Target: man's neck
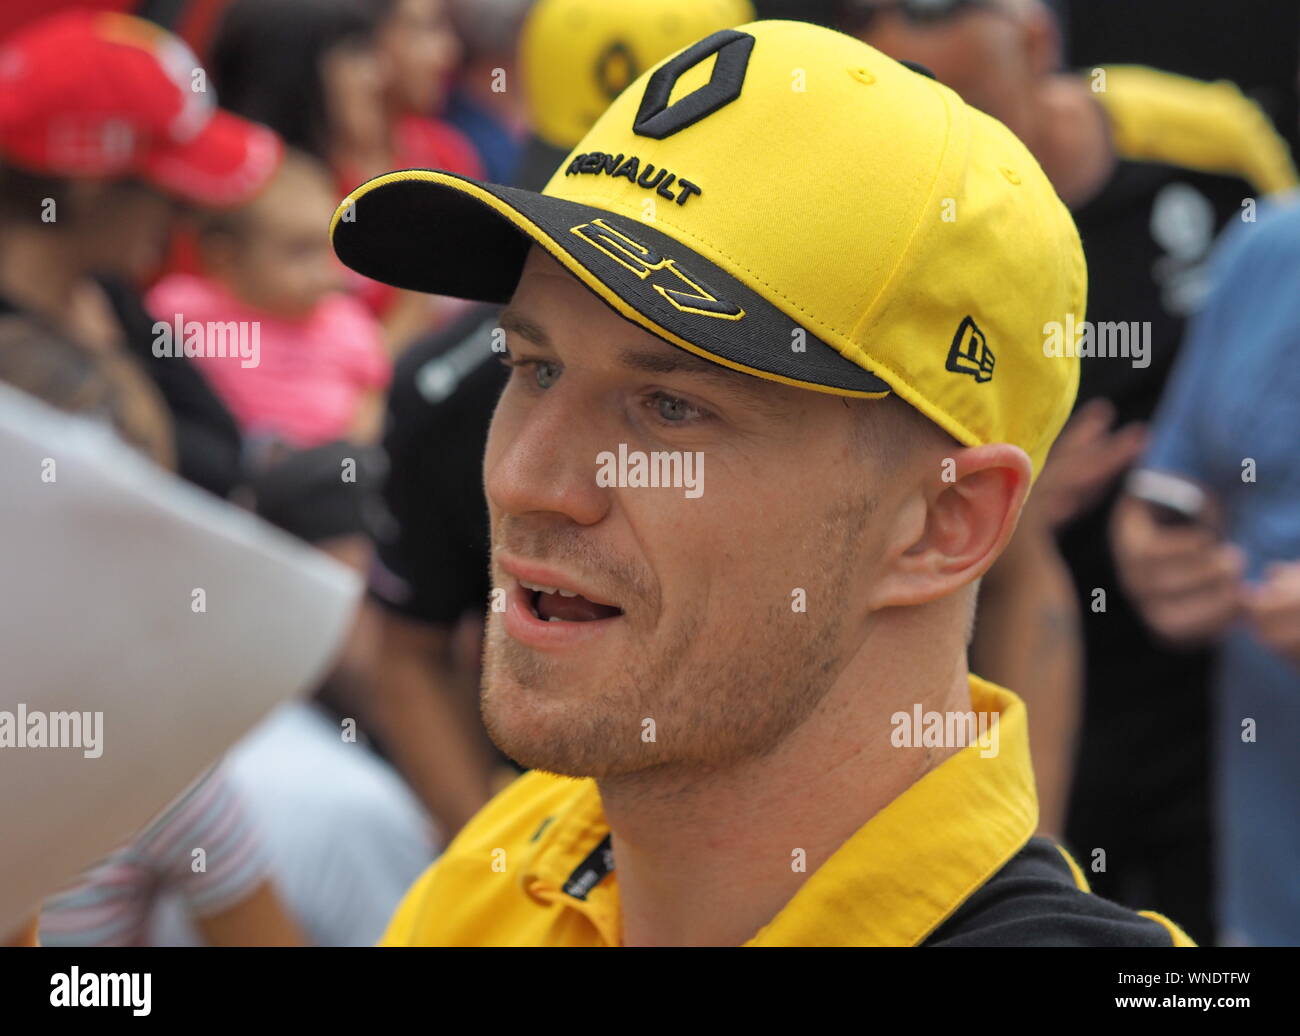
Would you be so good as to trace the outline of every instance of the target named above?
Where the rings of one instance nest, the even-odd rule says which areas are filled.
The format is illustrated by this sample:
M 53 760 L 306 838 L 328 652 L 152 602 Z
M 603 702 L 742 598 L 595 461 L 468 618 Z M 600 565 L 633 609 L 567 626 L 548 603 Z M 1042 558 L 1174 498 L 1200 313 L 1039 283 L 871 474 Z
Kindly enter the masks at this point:
M 1113 173 L 1117 158 L 1110 132 L 1108 116 L 1085 79 L 1078 75 L 1060 75 L 1049 78 L 1038 91 L 1038 108 L 1035 123 L 1038 129 L 1031 147 L 1042 168 L 1066 205 L 1073 209 L 1080 207 L 1099 192 Z
M 696 779 L 657 771 L 599 782 L 604 812 L 612 830 L 624 945 L 741 945 L 772 919 L 816 869 L 873 816 L 951 754 L 956 748 L 894 748 L 890 739 L 890 716 L 920 703 L 926 710 L 968 710 L 971 702 L 964 654 L 956 643 L 948 664 L 934 663 L 887 636 L 870 637 L 811 716 L 772 755 Z M 897 649 L 881 657 L 878 643 Z M 882 657 L 900 660 L 882 666 Z

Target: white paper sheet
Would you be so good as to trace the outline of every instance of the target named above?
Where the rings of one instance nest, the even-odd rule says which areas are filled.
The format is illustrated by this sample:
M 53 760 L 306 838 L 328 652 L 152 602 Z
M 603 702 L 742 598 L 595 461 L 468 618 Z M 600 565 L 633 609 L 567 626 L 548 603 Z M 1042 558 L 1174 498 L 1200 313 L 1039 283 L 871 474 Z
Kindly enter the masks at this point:
M 72 418 L 0 384 L 0 746 L 0 814 L 0 939 L 46 896 L 134 834 L 279 701 L 312 688 L 332 663 L 357 607 L 361 586 L 354 572 L 234 506 L 227 505 L 158 469 L 116 440 L 111 431 L 85 418 Z M 34 714 L 90 713 L 79 747 L 17 747 L 16 735 L 31 739 L 40 725 Z M 46 727 L 70 741 L 78 731 L 55 717 Z M 91 747 L 95 713 L 103 715 L 99 748 Z

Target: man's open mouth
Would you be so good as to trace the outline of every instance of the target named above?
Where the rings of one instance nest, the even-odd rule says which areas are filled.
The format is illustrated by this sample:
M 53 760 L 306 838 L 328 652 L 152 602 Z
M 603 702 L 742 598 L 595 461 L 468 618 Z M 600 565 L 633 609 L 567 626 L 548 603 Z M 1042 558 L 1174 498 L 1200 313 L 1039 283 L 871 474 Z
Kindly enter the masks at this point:
M 520 580 L 532 612 L 539 620 L 549 622 L 589 622 L 612 618 L 623 615 L 621 608 L 593 601 L 574 591 L 561 587 L 545 586 Z

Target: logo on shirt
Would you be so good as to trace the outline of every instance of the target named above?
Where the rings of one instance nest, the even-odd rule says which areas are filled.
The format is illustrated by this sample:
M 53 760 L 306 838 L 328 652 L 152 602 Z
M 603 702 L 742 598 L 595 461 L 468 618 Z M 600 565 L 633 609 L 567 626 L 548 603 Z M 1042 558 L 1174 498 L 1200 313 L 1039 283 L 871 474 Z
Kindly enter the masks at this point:
M 612 836 L 609 833 L 573 872 L 563 886 L 563 892 L 577 899 L 585 900 L 589 892 L 609 873 L 615 868 L 612 850 Z

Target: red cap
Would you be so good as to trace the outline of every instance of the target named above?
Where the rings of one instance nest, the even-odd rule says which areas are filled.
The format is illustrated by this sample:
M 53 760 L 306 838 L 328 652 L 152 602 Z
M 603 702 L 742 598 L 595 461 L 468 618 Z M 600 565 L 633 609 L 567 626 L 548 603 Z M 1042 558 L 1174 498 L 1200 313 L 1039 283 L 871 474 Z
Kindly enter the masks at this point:
M 276 170 L 283 150 L 278 136 L 267 128 L 218 109 L 201 64 L 183 41 L 152 23 L 130 16 L 108 12 L 72 11 L 34 23 L 0 43 L 0 157 L 33 172 L 69 177 L 135 175 L 183 199 L 214 206 L 238 204 L 258 192 Z

